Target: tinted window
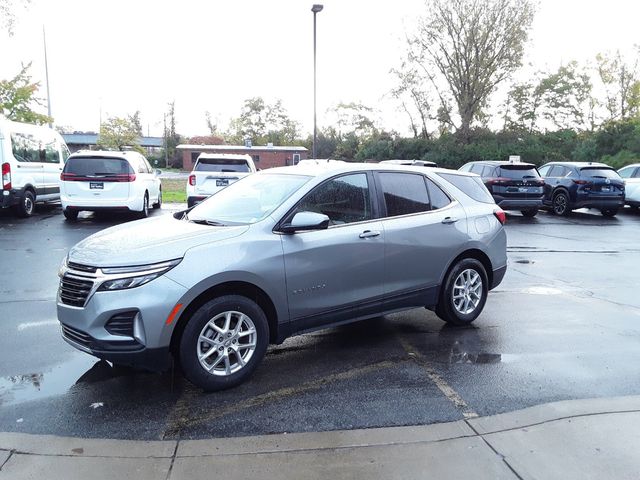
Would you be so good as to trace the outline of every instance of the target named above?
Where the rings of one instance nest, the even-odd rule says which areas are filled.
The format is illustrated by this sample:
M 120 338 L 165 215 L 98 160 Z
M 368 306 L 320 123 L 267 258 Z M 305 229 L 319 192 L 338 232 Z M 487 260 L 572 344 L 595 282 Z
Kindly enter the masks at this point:
M 426 180 L 428 187 L 429 195 L 432 209 L 439 209 L 445 207 L 451 203 L 450 199 L 442 189 L 431 180 L 427 178 Z
M 15 159 L 19 162 L 60 163 L 60 156 L 58 148 L 58 143 L 53 136 L 46 138 L 26 133 L 12 132 L 11 137 L 12 152 Z
M 356 222 L 372 219 L 369 190 L 366 173 L 341 176 L 330 180 L 317 187 L 302 200 L 295 211 L 299 212 L 306 211 L 320 213 L 328 216 L 330 220 L 330 225 L 335 225 Z
M 477 201 L 485 203 L 495 203 L 493 198 L 486 188 L 481 179 L 476 177 L 444 173 L 438 173 L 438 175 L 445 179 L 467 195 Z
M 250 172 L 249 166 L 245 160 L 217 159 L 203 158 L 196 163 L 195 170 L 198 171 L 225 172 Z
M 524 166 L 501 166 L 500 169 L 499 176 L 503 178 L 515 179 L 530 178 L 541 178 L 537 171 L 534 167 Z
M 552 177 L 558 177 L 563 176 L 562 173 L 564 169 L 562 168 L 564 167 L 559 166 L 555 165 L 557 166 L 552 166 L 552 167 L 547 176 Z
M 430 206 L 425 179 L 422 175 L 399 173 L 380 173 L 379 176 L 382 187 L 387 212 L 387 216 L 396 216 L 422 212 L 430 210 Z
M 72 157 L 67 160 L 63 172 L 80 176 L 113 175 L 131 174 L 134 173 L 127 160 L 117 158 L 99 157 Z
M 595 177 L 599 177 L 613 179 L 618 179 L 619 177 L 618 173 L 614 169 L 598 168 L 592 168 L 589 167 L 580 169 L 581 173 L 581 176 Z

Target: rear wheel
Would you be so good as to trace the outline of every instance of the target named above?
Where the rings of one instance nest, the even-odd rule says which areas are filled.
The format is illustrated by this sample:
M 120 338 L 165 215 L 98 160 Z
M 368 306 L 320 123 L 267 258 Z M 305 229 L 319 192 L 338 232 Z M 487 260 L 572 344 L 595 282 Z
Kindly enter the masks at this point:
M 618 208 L 609 208 L 607 209 L 603 209 L 601 210 L 601 214 L 606 217 L 612 217 L 616 216 L 618 212 Z
M 162 202 L 162 190 L 160 187 L 157 199 L 157 203 L 156 201 L 152 206 L 154 209 L 158 209 L 161 208 Z
M 63 214 L 66 219 L 70 221 L 76 221 L 78 217 L 79 212 L 76 210 L 71 210 L 67 208 L 63 210 Z
M 553 198 L 553 213 L 560 216 L 565 216 L 569 215 L 571 211 L 569 207 L 569 199 L 568 195 L 564 192 L 560 191 L 555 194 Z
M 142 209 L 139 213 L 140 217 L 143 218 L 147 218 L 149 215 L 149 199 L 148 192 L 145 192 L 145 195 L 143 201 L 143 205 Z
M 529 209 L 523 210 L 521 212 L 524 217 L 526 217 L 531 218 L 536 216 L 538 212 L 538 209 L 536 208 L 531 208 L 533 209 Z
M 17 215 L 23 218 L 29 217 L 33 215 L 35 208 L 35 197 L 32 191 L 28 190 L 25 190 L 22 195 L 19 202 L 16 206 L 16 211 Z
M 481 262 L 472 258 L 467 258 L 461 260 L 454 265 L 448 273 L 442 287 L 439 302 L 436 308 L 436 313 L 442 320 L 454 325 L 467 325 L 474 321 L 481 313 L 485 305 L 488 292 L 488 278 L 485 270 Z
M 226 295 L 207 302 L 194 313 L 186 326 L 179 344 L 179 353 L 180 363 L 187 379 L 205 391 L 215 391 L 233 387 L 245 381 L 253 372 L 265 354 L 268 343 L 269 333 L 267 318 L 263 311 L 256 303 L 245 297 L 236 295 Z

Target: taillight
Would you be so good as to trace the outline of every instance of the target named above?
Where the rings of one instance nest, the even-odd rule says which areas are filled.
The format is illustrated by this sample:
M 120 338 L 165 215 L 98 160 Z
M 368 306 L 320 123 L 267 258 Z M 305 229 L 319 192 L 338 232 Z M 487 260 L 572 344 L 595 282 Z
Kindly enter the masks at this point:
M 579 180 L 573 179 L 572 182 L 578 185 L 585 185 L 590 184 L 592 183 L 586 180 Z
M 190 175 L 189 178 L 189 185 L 194 186 L 196 185 L 196 176 L 194 175 Z
M 63 181 L 71 181 L 76 180 L 76 178 L 75 174 L 62 172 L 60 176 L 60 180 Z
M 495 178 L 488 178 L 485 182 L 491 185 L 497 184 L 498 185 L 506 183 L 510 181 L 512 179 L 501 177 L 499 177 Z
M 11 171 L 10 164 L 8 163 L 3 163 L 2 166 L 2 182 L 3 190 L 9 190 L 12 188 L 11 179 Z
M 501 209 L 497 209 L 493 211 L 494 215 L 503 226 L 506 222 L 506 213 Z

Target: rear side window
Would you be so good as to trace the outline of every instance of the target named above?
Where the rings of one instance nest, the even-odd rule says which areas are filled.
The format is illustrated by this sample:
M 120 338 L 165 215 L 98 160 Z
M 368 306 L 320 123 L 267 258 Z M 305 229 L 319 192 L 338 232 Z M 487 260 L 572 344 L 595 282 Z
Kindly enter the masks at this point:
M 484 203 L 495 203 L 493 198 L 479 177 L 452 174 L 439 172 L 438 175 L 443 178 L 470 197 L 475 200 Z
M 379 175 L 388 217 L 417 213 L 430 210 L 430 203 L 424 176 L 415 174 L 395 173 L 380 173 Z
M 64 167 L 64 173 L 80 176 L 97 176 L 126 175 L 135 173 L 130 166 L 128 161 L 124 159 L 101 157 L 70 157 Z
M 515 166 L 500 166 L 500 172 L 499 176 L 503 178 L 515 179 L 530 178 L 540 178 L 539 174 L 535 167 Z
M 219 159 L 202 158 L 196 163 L 195 170 L 198 171 L 223 172 L 251 172 L 248 164 L 245 160 Z
M 602 168 L 595 168 L 587 167 L 581 169 L 581 176 L 594 177 L 599 177 L 603 178 L 616 179 L 621 178 L 616 171 L 612 169 Z
M 426 182 L 427 182 L 430 200 L 432 209 L 439 209 L 449 205 L 451 201 L 447 194 L 437 185 L 430 179 L 426 177 Z

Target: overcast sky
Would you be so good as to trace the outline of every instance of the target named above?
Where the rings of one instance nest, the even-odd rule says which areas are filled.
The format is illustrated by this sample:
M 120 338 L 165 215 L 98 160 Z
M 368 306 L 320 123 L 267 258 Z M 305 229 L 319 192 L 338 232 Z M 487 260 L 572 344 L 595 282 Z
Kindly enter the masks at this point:
M 175 100 L 178 133 L 189 135 L 206 134 L 205 110 L 225 129 L 230 118 L 239 114 L 244 99 L 261 95 L 268 103 L 280 98 L 291 116 L 310 133 L 313 120 L 313 15 L 310 9 L 313 1 L 289 0 L 142 1 L 34 0 L 28 11 L 20 11 L 15 36 L 0 32 L 0 79 L 16 75 L 21 63 L 33 62 L 33 79 L 42 81 L 41 96 L 45 96 L 42 24 L 46 29 L 52 110 L 56 123 L 77 130 L 98 130 L 101 107 L 103 118 L 141 111 L 144 128 L 154 135 L 162 135 L 162 121 L 167 102 Z M 317 15 L 318 75 L 318 124 L 323 126 L 326 109 L 340 102 L 359 102 L 379 109 L 383 126 L 408 134 L 407 123 L 387 94 L 394 84 L 389 70 L 398 65 L 405 48 L 405 33 L 413 28 L 416 19 L 424 10 L 423 0 L 324 0 L 324 10 Z M 527 49 L 527 61 L 539 68 L 554 68 L 571 60 L 591 61 L 597 52 L 619 49 L 629 52 L 634 43 L 640 43 L 640 0 L 541 0 Z

